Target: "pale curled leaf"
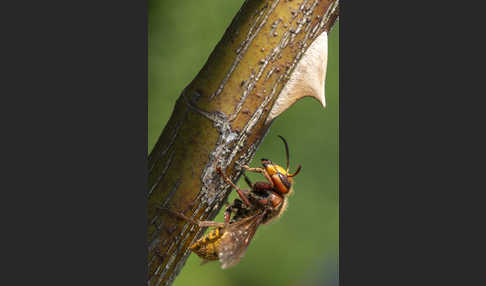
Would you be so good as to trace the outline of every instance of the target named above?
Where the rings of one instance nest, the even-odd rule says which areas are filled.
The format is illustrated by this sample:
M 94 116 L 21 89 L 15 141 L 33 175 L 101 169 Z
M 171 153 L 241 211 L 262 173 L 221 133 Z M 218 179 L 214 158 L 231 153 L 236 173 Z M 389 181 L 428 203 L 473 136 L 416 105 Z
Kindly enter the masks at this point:
M 327 33 L 323 32 L 310 46 L 304 54 L 294 70 L 285 86 L 274 104 L 266 121 L 268 123 L 285 111 L 298 100 L 307 96 L 315 98 L 325 107 L 325 81 L 327 65 L 328 51 L 328 42 Z

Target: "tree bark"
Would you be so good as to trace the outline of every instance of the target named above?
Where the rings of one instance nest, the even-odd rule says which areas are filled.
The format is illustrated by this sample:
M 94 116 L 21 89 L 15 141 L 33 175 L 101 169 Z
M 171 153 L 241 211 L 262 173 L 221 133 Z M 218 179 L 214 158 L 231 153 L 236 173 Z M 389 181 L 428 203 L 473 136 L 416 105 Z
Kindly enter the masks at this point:
M 160 208 L 169 208 L 198 220 L 212 220 L 220 210 L 232 189 L 224 182 L 216 170 L 217 165 L 236 183 L 242 173 L 242 165 L 249 164 L 272 122 L 265 122 L 274 103 L 298 62 L 311 43 L 323 32 L 328 32 L 338 16 L 338 0 L 312 0 L 295 1 L 289 0 L 247 0 L 236 16 L 204 66 L 193 81 L 185 88 L 178 100 L 170 119 L 149 156 L 148 229 L 148 285 L 170 285 L 182 268 L 190 253 L 188 247 L 204 233 L 204 229 L 160 211 Z

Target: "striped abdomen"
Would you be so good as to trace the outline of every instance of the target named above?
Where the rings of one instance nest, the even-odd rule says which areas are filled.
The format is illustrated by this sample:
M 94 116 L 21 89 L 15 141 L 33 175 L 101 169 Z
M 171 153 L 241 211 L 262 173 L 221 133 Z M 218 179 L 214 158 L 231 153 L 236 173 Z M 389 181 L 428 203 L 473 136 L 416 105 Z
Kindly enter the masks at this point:
M 191 251 L 192 251 L 202 258 L 206 260 L 218 260 L 218 248 L 220 243 L 220 239 L 224 232 L 222 228 L 215 228 L 198 240 L 190 247 Z

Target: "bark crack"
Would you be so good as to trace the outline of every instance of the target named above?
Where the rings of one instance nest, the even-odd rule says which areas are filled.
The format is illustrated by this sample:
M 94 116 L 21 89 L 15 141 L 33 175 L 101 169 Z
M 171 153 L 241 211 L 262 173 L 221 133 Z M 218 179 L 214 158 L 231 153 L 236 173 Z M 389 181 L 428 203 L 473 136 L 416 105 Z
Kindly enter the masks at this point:
M 269 16 L 273 11 L 279 2 L 279 0 L 275 0 L 271 5 L 269 10 L 267 14 L 263 13 L 268 6 L 268 4 L 264 6 L 264 8 L 259 12 L 257 17 L 254 22 L 247 35 L 247 38 L 241 43 L 239 48 L 236 51 L 237 56 L 236 56 L 234 61 L 232 65 L 224 78 L 220 84 L 219 87 L 213 95 L 211 95 L 210 100 L 222 93 L 223 90 L 227 82 L 245 54 L 253 40 L 259 33 L 261 29 L 265 24 Z M 259 20 L 263 15 L 263 19 L 260 23 Z
M 201 115 L 211 121 L 216 125 L 221 125 L 226 121 L 226 117 L 225 114 L 219 111 L 213 112 L 209 112 L 201 109 L 197 107 L 194 103 L 201 95 L 197 92 L 193 92 L 193 97 L 190 99 L 187 98 L 187 95 L 185 91 L 183 91 L 182 96 L 184 102 L 188 109 L 196 113 Z
M 179 134 L 179 132 L 185 121 L 187 116 L 187 112 L 185 111 L 183 115 L 183 117 L 176 125 L 171 136 L 170 137 L 168 145 L 164 148 L 158 153 L 157 152 L 157 157 L 149 168 L 149 175 L 153 171 L 156 165 L 165 155 L 173 145 L 175 142 Z

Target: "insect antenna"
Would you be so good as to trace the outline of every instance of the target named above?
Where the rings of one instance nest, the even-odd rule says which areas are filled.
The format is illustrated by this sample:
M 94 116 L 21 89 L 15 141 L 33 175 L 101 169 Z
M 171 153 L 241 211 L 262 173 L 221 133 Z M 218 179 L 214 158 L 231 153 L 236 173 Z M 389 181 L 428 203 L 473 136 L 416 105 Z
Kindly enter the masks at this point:
M 288 177 L 293 177 L 297 175 L 300 171 L 301 169 L 301 165 L 299 165 L 297 169 L 293 174 L 289 174 Z
M 286 152 L 287 164 L 287 174 L 289 171 L 289 164 L 290 160 L 289 151 L 288 145 L 286 141 L 282 136 L 278 135 L 278 137 L 280 137 L 284 143 Z M 299 165 L 296 171 L 292 174 L 288 174 L 288 177 L 293 177 L 297 175 L 300 171 L 301 169 L 301 165 Z
M 289 150 L 288 145 L 286 141 L 282 136 L 278 135 L 278 137 L 280 137 L 284 143 L 286 152 L 287 166 L 287 174 L 289 170 L 289 159 L 290 161 L 289 154 Z

